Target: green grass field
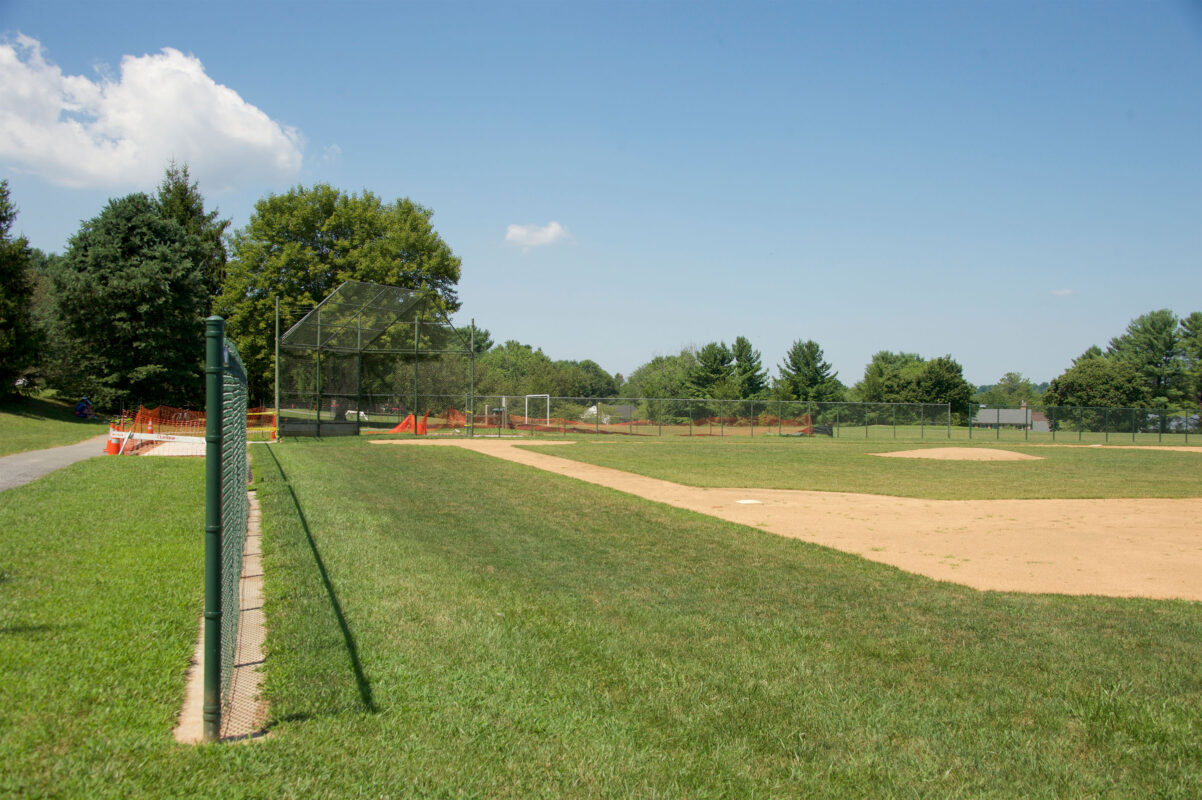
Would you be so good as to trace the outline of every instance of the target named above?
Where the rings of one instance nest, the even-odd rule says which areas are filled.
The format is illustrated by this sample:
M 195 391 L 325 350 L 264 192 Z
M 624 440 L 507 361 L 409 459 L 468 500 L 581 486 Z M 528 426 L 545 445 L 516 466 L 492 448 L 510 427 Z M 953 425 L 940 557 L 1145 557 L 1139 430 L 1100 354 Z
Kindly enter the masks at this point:
M 984 593 L 920 578 L 862 559 L 666 507 L 476 454 L 442 448 L 385 448 L 345 439 L 251 448 L 264 519 L 271 736 L 253 745 L 179 746 L 170 737 L 201 607 L 201 461 L 96 458 L 0 496 L 0 796 L 463 797 L 728 796 L 1195 797 L 1202 782 L 1202 606 L 1196 603 Z
M 102 419 L 85 420 L 76 418 L 73 413 L 74 405 L 52 400 L 36 398 L 22 398 L 0 402 L 0 456 L 76 443 L 103 434 L 107 432 L 107 422 Z
M 977 447 L 995 447 L 1039 457 L 1038 461 L 985 462 L 882 458 L 874 453 L 915 449 L 916 443 L 833 441 L 829 439 L 644 439 L 579 437 L 574 445 L 533 449 L 552 455 L 699 487 L 747 487 L 852 492 L 938 499 L 1162 497 L 1202 497 L 1202 450 L 1185 452 L 1144 449 L 973 444 Z M 970 446 L 937 442 L 922 447 Z

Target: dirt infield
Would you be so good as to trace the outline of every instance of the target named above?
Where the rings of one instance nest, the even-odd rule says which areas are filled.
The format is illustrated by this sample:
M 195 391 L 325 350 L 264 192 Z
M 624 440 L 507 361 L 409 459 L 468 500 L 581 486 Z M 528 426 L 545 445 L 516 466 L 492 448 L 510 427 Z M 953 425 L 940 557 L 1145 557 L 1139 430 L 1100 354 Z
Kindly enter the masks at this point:
M 1202 499 L 1011 500 L 955 501 L 790 490 L 697 488 L 528 451 L 523 446 L 573 443 L 552 441 L 526 442 L 475 439 L 469 440 L 372 440 L 374 444 L 455 446 L 582 480 L 688 510 L 848 552 L 907 571 L 984 590 L 1202 600 Z
M 997 461 L 1042 460 L 1041 457 L 1024 454 L 1002 449 L 969 447 L 949 447 L 947 448 L 930 448 L 901 451 L 884 452 L 873 454 L 883 457 L 948 460 Z

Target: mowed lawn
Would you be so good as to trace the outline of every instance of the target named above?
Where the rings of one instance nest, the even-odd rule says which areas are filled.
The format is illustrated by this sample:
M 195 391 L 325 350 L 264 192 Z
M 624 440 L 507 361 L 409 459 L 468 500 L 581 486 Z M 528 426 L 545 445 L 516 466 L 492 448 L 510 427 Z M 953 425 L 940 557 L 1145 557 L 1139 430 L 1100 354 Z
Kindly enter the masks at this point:
M 615 437 L 601 440 L 581 438 L 573 445 L 536 448 L 539 452 L 698 487 L 745 487 L 864 493 L 936 499 L 988 499 L 1202 497 L 1202 447 L 1181 451 L 1135 448 L 1056 445 L 1027 446 L 1017 443 L 904 443 L 782 438 L 736 439 L 628 439 Z M 1010 451 L 1036 457 L 1040 460 L 1008 461 L 983 461 L 883 458 L 876 453 L 930 448 L 963 447 Z
M 271 736 L 253 745 L 178 746 L 169 737 L 200 608 L 198 461 L 121 474 L 146 459 L 100 459 L 78 465 L 56 485 L 41 481 L 0 495 L 0 646 L 21 648 L 21 664 L 0 663 L 0 796 L 443 797 L 774 797 L 778 796 L 1195 797 L 1202 782 L 1202 606 L 1190 603 L 981 593 L 468 452 L 444 448 L 373 447 L 357 441 L 312 441 L 252 449 L 265 526 Z M 64 519 L 50 497 L 68 497 L 74 485 L 111 486 L 118 477 L 128 491 L 82 533 L 42 535 Z M 117 568 L 132 569 L 136 581 L 110 577 Z M 146 532 L 129 520 L 152 519 Z
M 101 419 L 79 419 L 74 416 L 74 404 L 37 398 L 18 398 L 0 401 L 0 457 L 17 453 L 72 444 L 107 433 L 107 423 Z

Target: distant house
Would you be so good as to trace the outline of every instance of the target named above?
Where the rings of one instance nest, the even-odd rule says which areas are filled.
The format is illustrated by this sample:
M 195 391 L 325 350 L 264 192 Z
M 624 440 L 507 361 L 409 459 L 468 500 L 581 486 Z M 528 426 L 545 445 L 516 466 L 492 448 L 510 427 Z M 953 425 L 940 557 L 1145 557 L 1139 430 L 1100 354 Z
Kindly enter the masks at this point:
M 611 421 L 624 422 L 633 418 L 635 410 L 635 406 L 631 405 L 617 405 L 605 407 L 608 413 L 602 413 L 600 421 L 601 424 L 611 424 Z M 588 407 L 581 416 L 581 420 L 591 422 L 596 421 L 598 413 L 598 405 L 593 405 Z
M 1050 432 L 1050 427 L 1046 415 L 1042 412 L 1029 410 L 1025 403 L 1019 408 L 995 408 L 981 407 L 974 415 L 972 421 L 973 427 L 992 429 L 1004 426 L 1013 428 L 1026 429 L 1036 432 Z

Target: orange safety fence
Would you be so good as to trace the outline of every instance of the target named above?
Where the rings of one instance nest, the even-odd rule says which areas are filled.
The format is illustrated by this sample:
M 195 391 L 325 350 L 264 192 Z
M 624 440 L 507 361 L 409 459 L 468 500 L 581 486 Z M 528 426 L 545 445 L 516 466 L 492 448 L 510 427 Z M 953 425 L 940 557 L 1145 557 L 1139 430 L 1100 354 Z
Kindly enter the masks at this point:
M 110 426 L 113 431 L 121 433 L 154 434 L 205 437 L 206 416 L 204 411 L 161 405 L 153 408 L 139 407 L 136 412 L 127 411 L 112 420 Z M 248 440 L 275 439 L 276 419 L 273 409 L 262 407 L 247 409 L 247 420 Z

